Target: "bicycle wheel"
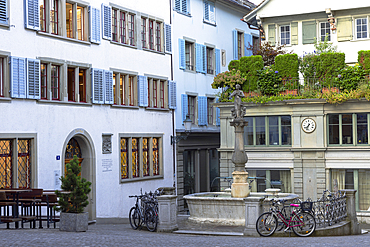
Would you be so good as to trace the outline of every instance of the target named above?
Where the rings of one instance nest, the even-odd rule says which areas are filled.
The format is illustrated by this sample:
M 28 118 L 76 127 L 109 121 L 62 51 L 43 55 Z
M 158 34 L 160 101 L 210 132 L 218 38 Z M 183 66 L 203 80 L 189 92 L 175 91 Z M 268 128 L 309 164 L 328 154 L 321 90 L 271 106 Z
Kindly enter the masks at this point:
M 145 211 L 145 219 L 146 225 L 148 230 L 152 232 L 156 231 L 158 219 L 158 216 L 154 208 L 150 207 Z
M 274 233 L 277 228 L 278 221 L 275 215 L 274 216 L 271 212 L 268 212 L 261 214 L 257 220 L 256 225 L 256 229 L 260 236 L 266 237 L 270 236 Z
M 310 236 L 315 230 L 316 228 L 316 223 L 315 219 L 313 215 L 307 212 L 301 212 L 293 216 L 291 226 L 292 224 L 293 231 L 297 236 L 304 237 Z
M 141 219 L 139 209 L 135 207 L 132 207 L 130 210 L 129 215 L 129 219 L 131 227 L 135 230 L 141 225 Z

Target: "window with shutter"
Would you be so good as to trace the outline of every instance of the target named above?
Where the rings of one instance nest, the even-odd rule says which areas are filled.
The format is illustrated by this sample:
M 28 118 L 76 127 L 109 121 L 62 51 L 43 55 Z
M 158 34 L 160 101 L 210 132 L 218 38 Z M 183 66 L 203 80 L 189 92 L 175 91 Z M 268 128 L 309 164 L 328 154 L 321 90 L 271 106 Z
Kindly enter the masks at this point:
M 183 123 L 186 118 L 187 113 L 188 115 L 188 95 L 184 94 L 182 94 L 181 97 L 182 119 L 182 121 Z
M 238 34 L 237 30 L 232 30 L 232 34 L 233 50 L 233 60 L 238 60 Z
M 34 99 L 40 99 L 40 61 L 38 60 L 31 59 L 27 59 L 27 84 L 26 82 L 27 88 L 27 98 Z
M 337 18 L 337 40 L 340 41 L 345 41 L 352 40 L 353 36 L 352 31 L 352 17 L 346 17 L 344 18 Z
M 201 72 L 199 73 L 203 72 L 203 62 L 202 45 L 197 43 L 196 43 L 196 72 Z
M 89 6 L 90 22 L 90 42 L 99 44 L 101 43 L 100 34 L 100 10 L 96 8 Z
M 38 4 L 39 6 L 39 0 L 25 0 L 25 27 L 29 29 L 37 30 L 41 29 L 39 27 L 39 9 Z
M 92 76 L 91 80 L 92 92 L 92 103 L 103 104 L 104 104 L 104 70 L 92 68 Z
M 176 82 L 174 81 L 169 80 L 168 83 L 168 104 L 170 109 L 176 109 Z
M 205 96 L 198 96 L 198 125 L 201 126 L 207 125 L 207 97 Z
M 8 10 L 8 0 L 0 0 L 0 24 L 9 25 Z
M 10 72 L 11 70 L 11 97 L 16 98 L 26 98 L 26 68 L 25 59 L 23 58 L 15 57 L 11 57 Z
M 323 41 L 324 41 L 326 36 L 328 37 L 327 40 L 330 41 L 331 41 L 331 36 L 330 23 L 326 22 L 321 22 L 319 23 L 320 27 L 320 40 Z
M 105 92 L 104 103 L 107 104 L 113 104 L 113 72 L 108 70 L 105 70 L 104 73 L 104 82 Z
M 112 25 L 111 23 L 112 19 L 111 14 L 112 16 L 112 9 L 110 6 L 103 4 L 101 5 L 102 11 L 102 21 L 103 35 L 103 39 L 112 40 L 112 34 L 111 29 Z
M 251 34 L 245 33 L 244 34 L 244 56 L 251 56 L 253 55 L 253 51 L 250 48 L 254 47 L 253 46 L 253 38 Z
M 181 12 L 181 0 L 175 0 L 174 10 L 180 12 Z
M 209 2 L 209 21 L 214 24 L 216 23 L 215 14 L 215 4 L 213 2 Z
M 189 5 L 189 0 L 175 0 L 174 6 L 174 10 L 180 13 L 187 15 L 189 15 L 190 10 Z
M 280 33 L 280 44 L 283 45 L 290 45 L 291 43 L 290 44 L 291 39 L 290 34 L 290 25 L 282 25 L 279 27 Z
M 268 41 L 270 45 L 275 46 L 276 40 L 275 36 L 276 30 L 275 26 L 273 23 L 272 25 L 268 25 Z
M 204 21 L 213 24 L 215 24 L 215 5 L 212 1 L 204 0 Z
M 209 16 L 209 5 L 208 0 L 204 0 L 204 20 L 206 21 L 210 21 Z
M 214 70 L 215 59 L 215 53 L 214 48 L 208 47 L 206 47 L 206 67 L 207 65 L 206 72 L 208 74 L 212 74 L 213 76 L 215 69 Z
M 315 41 L 316 35 L 317 37 L 316 30 L 316 21 L 309 21 L 305 22 L 302 22 L 302 39 L 303 37 L 302 43 L 305 44 L 313 44 Z
M 356 34 L 356 39 L 363 39 L 368 38 L 368 22 L 367 18 L 357 18 L 356 20 L 355 18 Z
M 184 69 L 185 71 L 185 44 L 185 40 L 181 39 L 179 39 L 179 67 L 180 69 Z
M 172 38 L 171 25 L 169 24 L 165 24 L 165 52 L 168 53 L 172 53 Z
M 221 70 L 221 62 L 220 49 L 215 49 L 215 75 L 219 74 Z
M 298 45 L 298 22 L 295 22 L 291 23 L 291 44 L 294 45 Z
M 139 106 L 143 106 L 144 107 L 148 106 L 148 82 L 147 84 L 148 78 L 145 76 L 140 76 L 139 74 L 138 79 L 138 92 L 139 102 Z

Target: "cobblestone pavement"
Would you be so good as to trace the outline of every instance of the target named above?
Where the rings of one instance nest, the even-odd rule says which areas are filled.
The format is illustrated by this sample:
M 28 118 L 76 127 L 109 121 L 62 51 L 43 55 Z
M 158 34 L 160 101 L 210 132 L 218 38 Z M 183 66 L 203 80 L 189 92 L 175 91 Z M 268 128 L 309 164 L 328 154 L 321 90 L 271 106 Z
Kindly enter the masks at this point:
M 296 246 L 370 246 L 370 234 L 354 236 L 330 237 L 315 237 L 301 238 L 297 237 L 283 238 L 270 237 L 266 238 L 258 237 L 226 236 L 193 235 L 183 234 L 150 232 L 146 230 L 132 230 L 129 224 L 94 224 L 89 226 L 89 230 L 86 232 L 78 233 L 60 232 L 59 229 L 28 229 L 0 229 L 0 246 L 92 246 L 184 246 L 188 247 L 197 246 L 239 246 L 279 246 L 277 245 Z M 212 230 L 210 225 L 203 226 L 203 230 Z M 216 231 L 225 230 L 225 228 L 219 227 Z M 196 229 L 195 225 L 190 224 L 190 228 Z M 180 222 L 181 227 L 185 224 Z

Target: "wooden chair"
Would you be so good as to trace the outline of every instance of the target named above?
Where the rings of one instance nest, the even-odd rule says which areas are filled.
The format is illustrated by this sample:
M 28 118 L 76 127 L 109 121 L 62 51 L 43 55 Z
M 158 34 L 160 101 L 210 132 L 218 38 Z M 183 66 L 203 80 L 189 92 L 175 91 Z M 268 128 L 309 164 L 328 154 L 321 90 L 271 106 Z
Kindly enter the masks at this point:
M 54 192 L 49 190 L 44 190 L 45 193 L 43 195 L 41 201 L 40 205 L 39 203 L 40 208 L 42 207 L 46 207 L 46 215 L 41 215 L 40 219 L 39 217 L 40 223 L 40 228 L 42 228 L 42 221 L 46 221 L 47 223 L 47 227 L 49 228 L 51 223 L 55 224 L 54 225 L 54 228 L 56 228 L 56 222 L 60 222 L 60 217 L 56 215 L 56 213 L 54 207 L 58 205 L 58 199 Z
M 21 213 L 19 217 L 22 219 L 22 229 L 25 222 L 30 222 L 30 227 L 36 228 L 36 220 L 38 217 L 38 210 L 37 204 L 41 202 L 42 195 L 43 193 L 43 189 L 32 189 L 32 191 L 28 192 L 20 193 L 19 196 L 19 203 L 21 207 Z
M 15 204 L 17 203 L 12 200 L 7 199 L 6 193 L 4 191 L 0 191 L 0 224 L 3 223 L 7 223 L 7 228 L 9 228 L 9 224 L 12 222 L 16 222 L 21 221 L 21 218 L 15 218 L 14 215 L 15 215 L 14 212 L 16 206 L 18 206 Z M 10 212 L 9 208 L 12 207 L 12 214 L 10 217 Z M 3 215 L 2 216 L 2 211 L 5 214 Z M 3 211 L 2 209 L 3 207 Z

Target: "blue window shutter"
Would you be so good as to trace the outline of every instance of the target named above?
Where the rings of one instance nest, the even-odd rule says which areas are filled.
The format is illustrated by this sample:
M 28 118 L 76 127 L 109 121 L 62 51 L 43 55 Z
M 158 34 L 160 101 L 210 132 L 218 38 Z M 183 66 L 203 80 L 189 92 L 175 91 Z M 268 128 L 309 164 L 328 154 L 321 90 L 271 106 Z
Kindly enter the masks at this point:
M 216 109 L 216 126 L 220 126 L 220 110 L 217 106 Z M 216 101 L 217 104 L 219 102 L 219 98 L 217 98 Z
M 244 55 L 247 56 L 251 56 L 253 55 L 253 51 L 251 50 L 246 49 L 251 45 L 253 45 L 253 39 L 251 34 L 244 33 L 244 42 L 245 50 Z
M 171 25 L 169 24 L 164 24 L 165 32 L 165 52 L 168 53 L 172 53 L 172 38 Z
M 15 57 L 11 57 L 10 72 L 11 70 L 11 97 L 16 98 L 26 98 L 26 90 L 27 92 L 26 85 L 26 68 L 25 59 L 23 58 Z
M 188 0 L 181 0 L 182 4 L 182 7 L 181 12 L 187 14 L 189 13 L 188 2 Z
M 175 0 L 174 9 L 179 12 L 181 12 L 181 0 Z
M 40 29 L 39 24 L 39 0 L 24 0 L 25 6 L 25 28 L 31 29 L 34 30 L 38 30 Z
M 185 40 L 183 39 L 179 39 L 179 67 L 180 69 L 184 69 L 184 71 L 186 66 L 185 63 Z
M 147 107 L 148 105 L 148 86 L 147 77 L 145 76 L 140 76 L 139 74 L 138 79 L 138 90 L 139 106 Z
M 237 34 L 237 30 L 233 30 L 232 33 L 233 40 L 232 38 L 233 44 L 233 60 L 238 60 L 238 43 Z
M 101 43 L 100 32 L 100 10 L 96 8 L 89 6 L 89 10 L 90 26 L 90 42 L 99 44 Z
M 196 43 L 195 49 L 196 55 L 196 72 L 203 73 L 203 69 L 202 52 L 202 48 L 201 44 Z
M 102 21 L 103 35 L 103 39 L 111 40 L 112 39 L 112 35 L 111 30 L 112 22 L 111 24 L 112 19 L 111 14 L 112 16 L 112 9 L 110 6 L 103 4 L 101 5 L 102 11 Z
M 206 74 L 207 72 L 207 62 L 206 51 L 206 47 L 205 45 L 201 45 L 202 54 L 202 58 L 203 72 L 204 73 Z
M 105 70 L 104 73 L 104 78 L 105 94 L 104 103 L 107 104 L 113 104 L 113 72 L 108 70 Z
M 186 94 L 182 94 L 181 96 L 181 100 L 182 114 L 182 121 L 183 123 L 186 118 L 187 113 L 188 115 L 188 96 Z
M 4 24 L 8 25 L 9 24 L 8 21 L 9 20 L 8 13 L 8 0 L 0 0 L 0 24 Z
M 40 99 L 40 61 L 38 60 L 32 59 L 28 59 L 26 60 L 27 64 L 27 81 L 26 85 L 27 85 L 26 91 L 27 95 L 27 98 L 32 99 Z
M 204 0 L 204 20 L 209 21 L 210 21 L 209 16 L 209 4 L 208 0 Z
M 92 103 L 100 104 L 104 104 L 104 92 L 103 70 L 99 69 L 96 69 L 92 68 L 92 74 L 91 72 L 92 78 L 91 77 L 92 93 Z
M 200 126 L 207 125 L 207 97 L 205 96 L 198 96 L 198 125 Z
M 177 101 L 176 94 L 176 82 L 174 81 L 169 80 L 168 83 L 168 101 L 169 109 L 176 109 L 176 99 Z
M 215 49 L 215 75 L 219 74 L 221 69 L 220 53 L 220 49 Z

